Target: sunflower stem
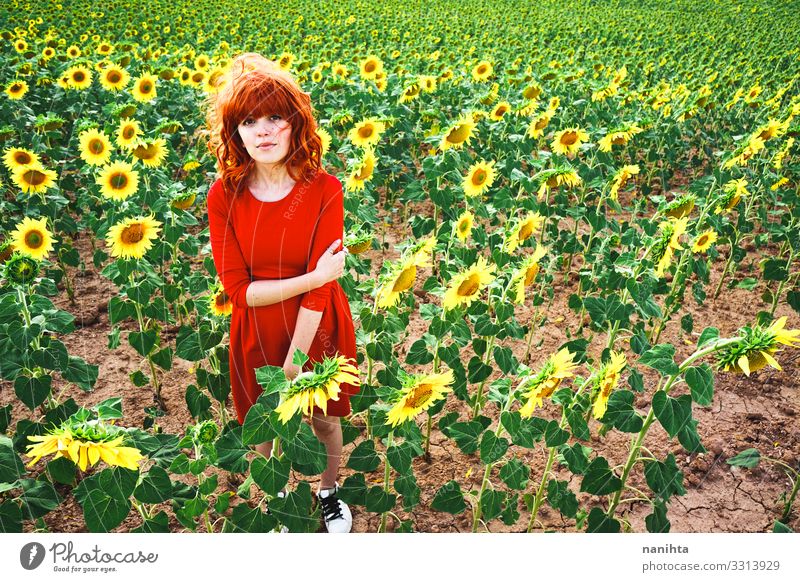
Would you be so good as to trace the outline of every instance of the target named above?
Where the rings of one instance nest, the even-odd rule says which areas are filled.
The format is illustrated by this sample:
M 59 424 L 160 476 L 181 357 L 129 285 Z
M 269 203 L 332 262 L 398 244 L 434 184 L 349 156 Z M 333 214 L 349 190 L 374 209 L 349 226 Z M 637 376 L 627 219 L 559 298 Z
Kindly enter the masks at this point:
M 527 530 L 527 534 L 531 532 L 535 524 L 539 509 L 543 501 L 544 488 L 550 473 L 555 457 L 555 447 L 550 447 L 547 462 L 542 477 L 541 481 L 536 493 Z
M 770 312 L 770 316 L 774 316 L 777 306 L 779 302 L 782 291 L 785 284 L 789 277 L 787 275 L 787 278 L 779 282 L 779 284 L 776 293 L 774 294 L 771 308 Z M 787 274 L 791 269 L 792 263 L 794 259 L 794 251 L 793 247 L 789 244 L 789 255 L 787 263 Z
M 386 452 L 384 455 L 384 490 L 388 495 L 390 491 L 390 467 L 388 459 L 388 450 L 392 447 L 393 431 L 390 431 L 387 439 Z M 378 533 L 386 533 L 387 516 L 388 518 L 387 512 L 382 512 Z

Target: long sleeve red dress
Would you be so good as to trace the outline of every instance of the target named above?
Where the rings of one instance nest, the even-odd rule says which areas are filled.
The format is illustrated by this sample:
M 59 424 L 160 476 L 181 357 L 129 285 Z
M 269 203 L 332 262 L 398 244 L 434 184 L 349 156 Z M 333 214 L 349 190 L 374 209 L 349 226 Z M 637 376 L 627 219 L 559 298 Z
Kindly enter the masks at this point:
M 256 380 L 255 369 L 265 365 L 282 366 L 285 362 L 301 307 L 322 312 L 320 323 L 308 352 L 309 360 L 302 370 L 309 370 L 326 356 L 343 355 L 357 362 L 354 325 L 346 293 L 337 281 L 331 281 L 318 288 L 271 305 L 252 307 L 246 303 L 246 289 L 251 281 L 290 278 L 302 275 L 314 269 L 320 257 L 335 240 L 343 239 L 344 215 L 342 184 L 336 177 L 320 170 L 311 182 L 298 181 L 288 195 L 277 201 L 260 201 L 246 187 L 238 197 L 226 192 L 220 178 L 211 186 L 207 198 L 210 238 L 214 263 L 224 289 L 232 302 L 229 357 L 232 399 L 239 423 L 243 423 L 247 413 L 263 390 Z M 347 416 L 350 412 L 349 397 L 359 391 L 358 386 L 343 383 L 338 401 L 329 401 L 327 409 L 328 416 Z M 323 414 L 316 406 L 313 414 Z

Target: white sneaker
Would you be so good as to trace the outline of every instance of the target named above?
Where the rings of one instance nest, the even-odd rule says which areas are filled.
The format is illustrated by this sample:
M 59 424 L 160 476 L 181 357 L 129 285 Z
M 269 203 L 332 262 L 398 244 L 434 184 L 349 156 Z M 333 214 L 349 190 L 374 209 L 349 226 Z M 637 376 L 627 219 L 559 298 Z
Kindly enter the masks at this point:
M 336 496 L 339 486 L 337 481 L 333 490 L 324 490 L 317 493 L 318 498 L 322 511 L 323 518 L 326 528 L 329 533 L 350 533 L 352 525 L 352 516 L 348 505 L 341 500 Z

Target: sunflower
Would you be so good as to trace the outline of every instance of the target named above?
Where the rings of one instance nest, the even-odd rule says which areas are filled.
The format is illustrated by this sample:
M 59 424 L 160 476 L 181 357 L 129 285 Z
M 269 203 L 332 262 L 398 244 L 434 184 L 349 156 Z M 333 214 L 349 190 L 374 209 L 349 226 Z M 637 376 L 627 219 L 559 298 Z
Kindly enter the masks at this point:
M 535 374 L 527 374 L 520 383 L 517 390 L 523 393 L 519 395 L 525 402 L 519 411 L 522 417 L 530 417 L 537 407 L 542 406 L 544 398 L 549 398 L 561 384 L 564 379 L 574 376 L 573 371 L 577 366 L 573 361 L 574 355 L 567 348 L 563 348 L 558 352 L 550 356 L 541 369 Z
M 558 154 L 571 156 L 577 153 L 582 143 L 589 139 L 588 133 L 578 127 L 573 127 L 562 130 L 556 134 L 551 144 L 552 151 Z
M 320 138 L 321 142 L 321 151 L 320 156 L 323 160 L 330 147 L 332 141 L 332 137 L 330 133 L 325 129 L 321 127 L 317 127 L 316 132 Z
M 210 310 L 214 315 L 221 316 L 228 316 L 232 314 L 233 305 L 232 301 L 223 288 L 219 288 L 209 296 L 209 304 Z
M 43 435 L 30 435 L 27 439 L 33 443 L 28 445 L 26 455 L 32 459 L 26 466 L 31 467 L 43 457 L 52 454 L 54 459 L 62 457 L 69 459 L 83 471 L 102 460 L 109 466 L 118 466 L 133 470 L 138 470 L 139 461 L 144 458 L 136 447 L 121 446 L 127 437 L 124 430 L 112 425 L 108 425 L 96 420 L 81 420 L 74 415 L 56 428 Z
M 718 240 L 718 235 L 713 229 L 709 229 L 698 235 L 693 244 L 692 249 L 693 253 L 704 253 L 710 248 L 712 244 Z
M 491 63 L 486 60 L 482 60 L 473 67 L 472 72 L 472 77 L 475 81 L 480 82 L 486 81 L 492 76 L 493 72 L 493 67 Z
M 462 306 L 467 307 L 477 298 L 483 288 L 494 280 L 495 265 L 488 265 L 484 257 L 480 256 L 475 264 L 453 278 L 443 298 L 443 309 L 446 311 Z
M 688 223 L 688 217 L 678 219 L 672 218 L 659 224 L 660 235 L 658 239 L 654 244 L 650 252 L 650 256 L 655 260 L 656 264 L 655 274 L 658 278 L 662 277 L 667 268 L 670 266 L 674 250 L 681 250 L 680 242 L 680 238 L 685 231 Z
M 780 170 L 783 165 L 783 161 L 788 154 L 792 147 L 794 146 L 795 140 L 793 137 L 789 137 L 781 148 L 774 156 L 772 162 L 773 166 L 776 170 Z M 800 103 L 797 105 L 800 106 Z
M 514 292 L 514 302 L 517 304 L 523 304 L 525 297 L 525 289 L 532 285 L 540 270 L 540 266 L 539 262 L 544 256 L 548 249 L 540 245 L 535 250 L 532 254 L 525 258 L 521 264 L 512 276 L 511 280 L 510 287 Z
M 537 100 L 540 96 L 542 92 L 542 88 L 537 82 L 532 82 L 525 87 L 522 92 L 523 97 L 527 100 Z
M 91 85 L 92 79 L 92 71 L 88 68 L 82 65 L 75 65 L 67 70 L 65 74 L 70 88 L 81 90 L 87 89 Z
M 694 194 L 689 193 L 678 197 L 669 203 L 660 208 L 660 212 L 668 217 L 677 218 L 682 218 L 689 215 L 695 207 L 696 198 Z
M 77 46 L 76 45 L 72 45 L 67 48 L 66 54 L 70 59 L 74 59 L 80 57 L 82 53 L 81 49 Z
M 731 371 L 737 373 L 743 373 L 748 376 L 753 372 L 761 369 L 768 365 L 778 370 L 782 369 L 773 356 L 780 348 L 779 344 L 795 347 L 800 341 L 800 330 L 785 330 L 785 324 L 788 317 L 784 316 L 773 322 L 768 328 L 757 324 L 753 327 L 745 327 L 738 331 L 744 338 L 731 346 L 727 346 L 717 352 L 718 368 L 724 371 Z
M 87 164 L 97 166 L 106 164 L 110 158 L 112 146 L 109 138 L 105 133 L 96 129 L 89 129 L 81 133 L 79 137 L 80 147 L 80 156 Z
M 423 91 L 427 93 L 430 93 L 435 91 L 437 87 L 437 77 L 429 75 L 421 75 L 418 79 L 418 84 Z
M 140 259 L 145 255 L 146 251 L 150 249 L 160 230 L 161 223 L 152 217 L 138 216 L 131 218 L 126 218 L 111 227 L 106 237 L 107 244 L 111 249 L 111 255 L 115 257 Z
M 21 39 L 17 39 L 14 43 L 14 47 L 17 53 L 25 53 L 28 49 L 28 44 L 25 40 Z
M 131 151 L 132 155 L 143 163 L 146 167 L 157 167 L 161 166 L 167 154 L 167 145 L 164 138 L 158 138 L 148 141 L 139 141 L 136 146 Z
M 610 359 L 603 365 L 598 373 L 594 377 L 592 388 L 592 392 L 594 396 L 593 415 L 596 419 L 601 419 L 604 415 L 607 409 L 607 404 L 611 393 L 618 384 L 620 379 L 620 374 L 626 365 L 626 358 L 623 353 L 611 351 L 610 355 Z
M 38 260 L 42 260 L 46 258 L 49 252 L 53 250 L 53 241 L 55 240 L 52 235 L 47 229 L 47 218 L 45 217 L 35 220 L 29 217 L 25 217 L 16 227 L 12 234 L 11 239 L 14 250 Z
M 643 131 L 644 130 L 635 124 L 632 124 L 624 127 L 615 129 L 611 131 L 598 141 L 599 150 L 602 152 L 607 152 L 611 151 L 614 145 L 625 145 L 631 140 L 633 136 Z
M 120 148 L 130 150 L 134 149 L 138 143 L 142 132 L 140 126 L 139 122 L 133 119 L 126 118 L 122 118 L 118 127 L 115 138 L 116 143 Z
M 360 76 L 366 80 L 375 80 L 378 75 L 383 71 L 383 63 L 380 58 L 374 55 L 370 55 L 360 62 L 359 67 Z
M 495 161 L 486 162 L 481 159 L 470 167 L 463 179 L 462 185 L 466 196 L 470 197 L 479 196 L 485 192 L 492 184 L 496 176 L 496 171 L 494 168 Z
M 417 98 L 421 92 L 421 88 L 418 82 L 413 84 L 409 85 L 402 91 L 398 100 L 398 104 L 410 102 Z
M 473 130 L 476 125 L 471 116 L 465 114 L 447 130 L 442 138 L 439 148 L 443 151 L 450 149 L 459 149 L 468 143 L 473 134 Z
M 611 199 L 616 200 L 618 199 L 618 193 L 620 189 L 624 187 L 629 179 L 634 176 L 639 174 L 640 170 L 638 165 L 625 165 L 617 171 L 612 179 L 611 187 L 609 192 Z
M 418 268 L 431 266 L 431 259 L 427 245 L 415 251 L 408 250 L 399 261 L 390 264 L 388 269 L 382 277 L 377 288 L 376 301 L 379 308 L 385 309 L 395 306 L 398 302 L 402 293 L 412 288 L 415 282 Z M 430 241 L 435 245 L 435 241 L 431 237 Z
M 507 101 L 500 101 L 492 110 L 489 114 L 490 119 L 494 121 L 499 121 L 503 119 L 504 115 L 510 111 L 511 107 L 510 103 Z
M 128 72 L 123 68 L 115 64 L 110 64 L 100 75 L 100 82 L 102 87 L 109 91 L 119 91 L 125 88 L 129 82 L 130 76 Z
M 372 232 L 358 232 L 354 234 L 348 234 L 345 239 L 344 246 L 347 247 L 349 254 L 354 255 L 363 253 L 371 249 L 374 236 Z
M 474 221 L 474 217 L 472 213 L 467 210 L 465 210 L 458 218 L 454 225 L 454 232 L 458 239 L 463 242 L 469 237 L 473 227 Z
M 493 103 L 497 99 L 499 92 L 499 83 L 492 83 L 492 84 L 489 90 L 484 96 L 479 99 L 480 103 L 487 106 Z
M 10 100 L 18 100 L 23 98 L 28 91 L 28 85 L 25 81 L 19 80 L 12 81 L 6 88 L 5 91 Z
M 735 165 L 746 166 L 749 160 L 756 154 L 765 148 L 764 140 L 757 136 L 752 136 L 748 141 L 748 143 L 735 150 L 734 155 L 723 163 L 723 169 L 729 169 Z
M 455 381 L 452 370 L 448 370 L 442 373 L 410 375 L 404 378 L 403 387 L 396 393 L 391 402 L 392 406 L 387 415 L 386 423 L 390 424 L 393 428 L 409 420 L 413 419 L 420 413 L 428 409 L 438 401 L 446 397 L 447 393 L 452 392 L 451 384 Z
M 19 167 L 12 173 L 12 181 L 26 193 L 32 194 L 42 193 L 54 185 L 57 175 L 55 171 L 45 169 L 39 162 Z
M 95 182 L 101 187 L 101 193 L 105 198 L 116 201 L 123 201 L 136 193 L 138 186 L 138 173 L 133 168 L 132 164 L 122 161 L 117 161 L 103 167 Z
M 157 78 L 153 75 L 148 73 L 144 73 L 135 80 L 133 88 L 131 92 L 132 96 L 136 101 L 144 103 L 155 99 L 157 95 L 156 84 Z
M 371 147 L 379 142 L 382 134 L 386 128 L 384 123 L 375 118 L 368 118 L 356 124 L 348 133 L 348 137 L 354 145 L 362 148 Z
M 14 172 L 18 169 L 33 165 L 41 164 L 38 155 L 28 149 L 12 147 L 4 150 L 3 162 L 10 172 Z
M 341 384 L 349 384 L 358 385 L 360 382 L 358 369 L 352 359 L 340 355 L 332 358 L 327 357 L 321 362 L 315 362 L 313 371 L 305 372 L 298 374 L 289 385 L 286 399 L 276 408 L 281 422 L 285 424 L 299 411 L 312 417 L 315 405 L 322 410 L 323 414 L 327 414 L 327 404 L 329 400 L 338 401 L 341 390 Z
M 533 213 L 529 212 L 525 217 L 514 224 L 508 234 L 504 242 L 504 250 L 508 253 L 512 253 L 522 244 L 538 231 L 544 225 L 544 217 L 537 212 Z
M 334 63 L 332 66 L 332 73 L 334 76 L 338 76 L 342 78 L 345 78 L 349 76 L 349 71 L 346 66 L 340 63 Z
M 755 135 L 765 142 L 776 137 L 780 137 L 786 131 L 788 124 L 770 118 L 767 123 L 755 130 Z
M 548 110 L 538 115 L 538 116 L 531 120 L 526 133 L 530 137 L 536 139 L 542 136 L 546 127 L 552 119 L 552 113 Z
M 371 149 L 365 149 L 363 157 L 358 166 L 348 176 L 345 186 L 348 191 L 359 191 L 364 189 L 366 182 L 371 181 L 377 161 L 376 157 Z

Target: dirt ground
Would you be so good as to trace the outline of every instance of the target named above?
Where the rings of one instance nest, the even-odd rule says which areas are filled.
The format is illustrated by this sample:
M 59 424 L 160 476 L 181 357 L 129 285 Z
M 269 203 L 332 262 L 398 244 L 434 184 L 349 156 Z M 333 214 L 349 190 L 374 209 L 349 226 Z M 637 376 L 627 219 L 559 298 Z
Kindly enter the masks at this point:
M 784 371 L 767 368 L 748 377 L 722 373 L 715 378 L 714 403 L 706 408 L 695 406 L 694 415 L 699 420 L 698 431 L 709 453 L 689 455 L 654 422 L 644 445 L 660 459 L 673 451 L 684 474 L 685 496 L 672 498 L 668 513 L 674 532 L 769 532 L 780 513 L 780 497 L 791 489 L 790 480 L 777 465 L 763 463 L 755 469 L 737 469 L 724 462 L 745 448 L 757 447 L 763 454 L 797 467 L 800 460 L 800 427 L 797 416 L 800 405 L 800 350 L 786 349 L 779 358 Z M 107 307 L 109 299 L 117 293 L 114 285 L 93 270 L 89 240 L 82 236 L 74 242 L 88 268 L 85 274 L 70 268 L 76 290 L 77 304 L 71 305 L 63 288 L 53 303 L 75 315 L 77 330 L 62 339 L 70 352 L 99 367 L 99 377 L 93 391 L 85 392 L 54 377 L 53 390 L 62 400 L 71 396 L 80 404 L 88 407 L 108 398 L 122 396 L 125 425 L 141 427 L 145 417 L 143 409 L 154 404 L 149 387 L 136 388 L 127 376 L 138 368 L 149 374 L 146 362 L 128 344 L 123 331 L 119 348 L 107 349 L 109 326 Z M 410 514 L 398 511 L 400 517 L 413 520 L 416 532 L 465 532 L 471 529 L 471 511 L 454 516 L 430 509 L 434 493 L 448 480 L 457 479 L 463 491 L 479 490 L 483 471 L 477 454 L 465 455 L 433 426 L 430 464 L 420 457 L 414 460 L 414 471 L 422 492 L 420 505 Z M 692 313 L 697 332 L 710 324 L 719 328 L 723 338 L 753 320 L 758 311 L 767 307 L 759 300 L 762 288 L 752 291 L 725 289 L 716 301 L 710 297 L 700 308 L 689 298 L 685 307 Z M 564 284 L 561 276 L 554 283 L 555 299 L 547 314 L 549 321 L 534 339 L 530 365 L 540 364 L 567 339 L 565 329 L 576 329 L 576 316 L 565 304 L 577 287 L 576 279 Z M 185 387 L 196 380 L 190 370 L 192 363 L 176 358 L 171 372 L 160 371 L 169 414 L 158 420 L 164 432 L 178 434 L 192 422 L 184 401 Z M 66 498 L 60 509 L 43 517 L 50 532 L 86 532 L 81 508 L 65 485 L 57 488 Z M 625 462 L 631 436 L 614 430 L 600 438 L 593 423 L 591 447 L 606 456 L 611 464 Z M 697 336 L 688 337 L 679 327 L 680 312 L 666 329 L 660 341 L 676 344 L 678 362 L 690 354 Z M 538 486 L 548 453 L 541 445 L 532 451 L 511 447 L 533 468 L 528 492 Z M 644 519 L 650 511 L 649 505 L 636 501 L 619 507 L 634 531 L 646 531 Z M 547 530 L 575 531 L 575 524 L 544 504 L 539 517 Z M 14 402 L 11 431 L 16 421 L 32 414 L 16 400 L 11 382 L 0 383 L 0 405 Z M 355 532 L 376 532 L 380 517 L 353 506 Z M 521 518 L 509 528 L 496 519 L 487 525 L 492 532 L 517 532 L 526 530 L 529 513 L 520 501 Z M 405 353 L 426 328 L 427 323 L 414 314 L 401 353 Z M 388 251 L 372 250 L 361 257 L 371 258 L 374 275 L 384 260 L 398 256 L 391 245 Z M 571 490 L 577 492 L 581 483 L 566 468 L 554 466 L 558 478 L 571 481 Z M 782 303 L 776 314 L 788 316 L 790 329 L 800 327 L 798 314 Z M 141 518 L 134 510 L 115 531 L 127 531 L 141 524 Z M 523 358 L 526 342 L 512 339 L 499 342 Z M 532 307 L 518 306 L 516 316 L 524 326 L 533 317 Z M 451 397 L 444 411 L 458 410 L 466 419 L 467 406 Z M 345 446 L 339 483 L 353 472 L 343 467 L 355 444 Z M 646 490 L 640 464 L 629 482 Z M 635 405 L 642 411 L 647 411 L 648 391 L 636 397 Z M 390 244 L 406 236 L 394 227 L 385 237 Z M 172 531 L 184 530 L 165 503 Z M 558 409 L 550 402 L 538 413 L 555 418 Z M 369 483 L 383 483 L 382 467 L 367 477 Z M 789 526 L 800 530 L 800 511 L 796 507 Z M 710 288 L 716 286 L 722 261 L 716 261 Z M 495 468 L 490 478 L 494 486 L 504 488 Z M 430 271 L 421 269 L 416 284 L 419 289 Z M 491 402 L 484 413 L 496 419 L 497 409 Z M 465 362 L 474 354 L 470 347 L 461 352 Z M 222 477 L 220 489 L 236 486 Z M 646 386 L 652 387 L 653 376 L 645 375 Z M 133 330 L 134 322 L 127 322 L 122 328 Z M 685 392 L 685 385 L 675 389 L 676 395 Z M 577 494 L 582 503 L 590 498 Z

